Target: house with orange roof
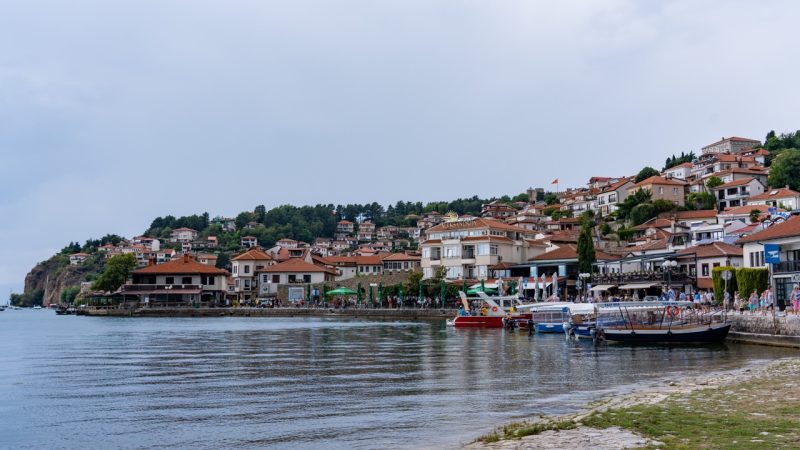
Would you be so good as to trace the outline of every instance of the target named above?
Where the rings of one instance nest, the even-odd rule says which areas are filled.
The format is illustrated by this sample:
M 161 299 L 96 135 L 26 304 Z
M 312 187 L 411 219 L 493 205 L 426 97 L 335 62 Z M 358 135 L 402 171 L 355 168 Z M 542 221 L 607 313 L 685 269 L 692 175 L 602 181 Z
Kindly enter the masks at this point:
M 800 208 L 800 193 L 786 187 L 785 188 L 771 189 L 764 192 L 758 195 L 754 195 L 748 198 L 746 205 L 763 205 L 775 207 L 780 207 L 787 210 L 794 210 Z
M 716 196 L 719 212 L 729 208 L 741 206 L 746 204 L 751 196 L 763 194 L 764 190 L 764 185 L 754 177 L 745 177 L 722 184 L 711 189 L 712 193 Z
M 90 254 L 81 252 L 77 252 L 79 253 L 74 253 L 69 256 L 69 264 L 74 266 L 82 264 L 87 258 L 91 256 Z
M 788 219 L 767 222 L 762 230 L 740 238 L 736 243 L 743 246 L 744 267 L 753 268 L 759 268 L 766 267 L 765 244 L 777 245 L 780 262 L 772 264 L 771 271 L 772 277 L 771 284 L 775 290 L 776 305 L 782 311 L 788 302 L 789 294 L 800 278 L 800 216 L 789 216 Z
M 231 259 L 231 266 L 233 281 L 233 293 L 240 304 L 254 301 L 259 290 L 258 288 L 259 282 L 256 272 L 277 263 L 272 256 L 256 246 Z
M 602 216 L 607 216 L 617 210 L 617 205 L 623 201 L 624 201 L 628 194 L 635 184 L 631 178 L 626 177 L 618 181 L 602 188 L 602 191 L 597 196 L 597 212 Z
M 134 271 L 131 276 L 131 282 L 124 285 L 113 295 L 120 297 L 126 302 L 133 300 L 142 304 L 151 306 L 158 303 L 173 304 L 178 303 L 188 306 L 195 304 L 218 305 L 224 304 L 227 287 L 227 280 L 228 272 L 199 262 L 190 255 L 184 255 L 180 258 L 160 264 L 151 263 L 147 266 Z
M 293 258 L 256 271 L 260 281 L 258 293 L 259 297 L 274 297 L 278 296 L 280 286 L 285 285 L 292 287 L 301 287 L 305 288 L 310 284 L 335 281 L 337 273 L 334 269 L 324 266 L 316 265 L 301 259 Z
M 486 278 L 490 275 L 488 267 L 502 262 L 521 263 L 541 251 L 540 247 L 532 247 L 528 241 L 535 238 L 535 232 L 489 218 L 459 217 L 436 225 L 426 230 L 425 240 L 420 243 L 421 255 L 421 266 L 424 278 L 431 278 L 439 267 L 444 267 L 446 279 L 473 279 Z
M 499 220 L 503 220 L 516 214 L 517 213 L 517 209 L 497 200 L 495 200 L 487 204 L 482 204 L 481 217 L 486 217 Z
M 691 162 L 685 162 L 672 167 L 665 170 L 661 173 L 667 178 L 671 178 L 687 181 L 692 175 L 694 164 Z
M 713 289 L 712 274 L 713 268 L 729 266 L 732 267 L 743 267 L 743 252 L 741 247 L 723 242 L 710 242 L 689 247 L 677 251 L 675 260 L 677 261 L 680 267 L 678 270 L 696 278 L 695 288 L 706 290 Z
M 685 206 L 685 191 L 688 184 L 684 181 L 673 179 L 668 179 L 662 176 L 656 175 L 642 181 L 633 186 L 632 190 L 644 189 L 650 191 L 652 200 L 665 200 L 670 201 L 680 206 Z
M 199 235 L 198 231 L 187 227 L 183 227 L 172 230 L 170 238 L 170 242 L 188 243 L 193 241 L 197 239 Z
M 254 236 L 253 236 L 247 235 L 249 236 L 245 236 L 241 237 L 241 239 L 240 243 L 243 248 L 249 248 L 256 247 L 258 244 L 258 239 Z
M 384 273 L 408 272 L 411 271 L 420 270 L 421 258 L 420 254 L 404 253 L 396 253 L 386 256 L 382 260 Z
M 353 222 L 346 220 L 342 220 L 337 223 L 336 232 L 344 234 L 352 234 L 355 229 L 355 225 Z

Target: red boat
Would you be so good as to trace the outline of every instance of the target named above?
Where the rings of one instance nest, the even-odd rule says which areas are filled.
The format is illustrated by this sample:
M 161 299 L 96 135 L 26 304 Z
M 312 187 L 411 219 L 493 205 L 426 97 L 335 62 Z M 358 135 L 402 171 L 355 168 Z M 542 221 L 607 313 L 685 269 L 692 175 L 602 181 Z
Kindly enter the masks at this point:
M 459 292 L 463 306 L 463 310 L 453 319 L 447 322 L 449 326 L 469 328 L 503 328 L 504 324 L 504 318 L 516 321 L 518 325 L 526 326 L 528 320 L 532 318 L 532 313 L 520 313 L 516 310 L 524 305 L 519 300 L 516 296 L 490 297 L 482 292 L 478 292 L 478 296 L 483 305 L 476 311 L 474 311 L 475 315 L 471 314 L 470 301 L 464 292 Z

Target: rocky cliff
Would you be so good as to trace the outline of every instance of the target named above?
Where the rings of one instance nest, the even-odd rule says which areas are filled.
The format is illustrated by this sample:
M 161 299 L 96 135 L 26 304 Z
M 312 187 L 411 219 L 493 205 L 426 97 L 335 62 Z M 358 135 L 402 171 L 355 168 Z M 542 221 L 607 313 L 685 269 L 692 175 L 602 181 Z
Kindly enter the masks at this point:
M 43 293 L 43 304 L 59 303 L 62 290 L 70 286 L 78 286 L 83 282 L 96 276 L 102 269 L 103 262 L 102 257 L 89 258 L 82 264 L 74 266 L 69 265 L 68 257 L 64 255 L 55 255 L 49 259 L 36 265 L 25 277 L 24 293 L 33 293 L 40 289 Z

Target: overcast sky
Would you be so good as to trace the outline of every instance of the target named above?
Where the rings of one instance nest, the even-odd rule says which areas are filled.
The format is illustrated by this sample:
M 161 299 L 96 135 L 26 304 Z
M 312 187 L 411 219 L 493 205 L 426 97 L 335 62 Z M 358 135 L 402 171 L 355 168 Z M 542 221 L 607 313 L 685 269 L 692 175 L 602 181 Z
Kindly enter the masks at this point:
M 694 150 L 730 134 L 762 139 L 767 131 L 800 129 L 797 31 L 800 3 L 793 1 L 573 1 L 436 0 L 142 1 L 27 0 L 0 4 L 0 289 L 19 291 L 27 270 L 71 241 L 113 233 L 129 236 L 142 232 L 156 215 L 202 213 L 232 215 L 260 204 L 425 201 L 518 193 L 560 177 L 562 186 L 583 184 L 589 176 L 633 174 L 646 164 L 660 168 L 668 154 Z

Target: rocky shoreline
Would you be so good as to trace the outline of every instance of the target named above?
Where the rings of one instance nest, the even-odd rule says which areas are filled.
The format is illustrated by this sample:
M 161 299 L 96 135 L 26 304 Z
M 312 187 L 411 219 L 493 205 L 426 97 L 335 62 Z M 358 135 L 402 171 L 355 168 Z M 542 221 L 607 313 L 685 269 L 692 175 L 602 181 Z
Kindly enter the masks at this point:
M 502 426 L 492 433 L 462 447 L 469 450 L 486 449 L 500 450 L 519 449 L 560 449 L 589 448 L 603 450 L 638 448 L 673 448 L 671 444 L 663 442 L 658 438 L 618 426 L 599 427 L 590 425 L 598 423 L 608 424 L 608 416 L 624 415 L 625 410 L 653 407 L 664 409 L 672 403 L 683 404 L 688 402 L 691 397 L 705 398 L 705 392 L 723 395 L 734 395 L 738 398 L 747 398 L 747 391 L 751 386 L 767 380 L 800 380 L 800 357 L 781 359 L 768 364 L 754 363 L 739 369 L 712 372 L 657 386 L 645 386 L 633 393 L 604 399 L 577 413 L 555 416 L 539 416 L 528 421 Z M 782 396 L 777 392 L 767 398 L 755 393 L 756 402 L 765 411 L 787 399 L 791 402 L 800 403 L 800 393 L 793 394 L 794 382 L 787 393 L 790 397 Z M 749 443 L 764 442 L 759 437 L 770 436 L 771 431 L 761 431 L 758 435 L 751 437 Z M 769 418 L 765 412 L 746 412 L 749 416 Z M 667 435 L 671 439 L 688 440 L 679 436 Z M 794 429 L 800 428 L 800 421 L 795 421 Z M 778 433 L 777 438 L 786 437 Z M 793 415 L 789 420 L 796 420 Z

